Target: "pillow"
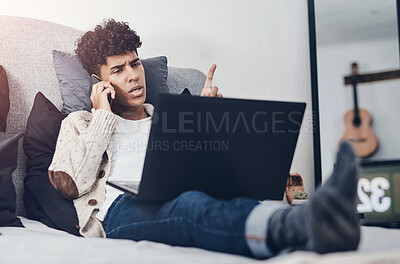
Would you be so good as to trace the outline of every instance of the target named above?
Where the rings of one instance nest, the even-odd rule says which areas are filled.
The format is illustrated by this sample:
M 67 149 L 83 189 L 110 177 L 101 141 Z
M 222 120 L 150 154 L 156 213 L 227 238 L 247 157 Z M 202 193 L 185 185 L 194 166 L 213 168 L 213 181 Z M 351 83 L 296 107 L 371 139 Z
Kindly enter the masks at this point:
M 35 97 L 33 106 L 27 122 L 27 126 L 23 144 L 24 151 L 27 157 L 26 172 L 26 176 L 24 180 L 24 186 L 25 190 L 23 199 L 26 210 L 27 217 L 36 220 L 40 221 L 53 228 L 64 230 L 72 234 L 79 235 L 78 220 L 75 208 L 72 201 L 64 198 L 57 192 L 51 184 L 48 175 L 48 170 L 54 154 L 58 135 L 62 120 L 67 116 L 59 111 L 42 93 L 38 92 Z
M 63 102 L 62 113 L 70 113 L 75 111 L 84 110 L 90 111 L 92 108 L 92 104 L 90 100 L 91 89 L 92 85 L 90 75 L 83 67 L 75 55 L 61 51 L 53 50 L 53 61 L 59 84 L 61 95 Z M 167 81 L 168 75 L 167 59 L 164 55 L 159 57 L 151 58 L 141 60 L 142 63 L 145 70 L 146 86 L 146 102 L 153 103 L 156 95 L 159 93 L 169 93 Z
M 2 133 L 0 135 L 0 226 L 7 226 L 24 227 L 19 219 L 15 214 L 16 208 L 16 197 L 15 188 L 12 181 L 12 173 L 17 166 L 18 140 L 23 136 L 23 132 L 16 135 L 9 135 Z
M 6 130 L 6 125 L 7 117 L 9 110 L 10 106 L 9 97 L 9 89 L 7 76 L 5 71 L 3 67 L 0 64 L 0 132 L 5 132 Z
M 157 94 L 162 93 L 169 93 L 169 90 L 167 82 L 168 76 L 167 58 L 164 55 L 159 57 L 149 58 L 141 60 L 145 71 L 146 87 L 146 102 L 152 104 L 154 103 Z

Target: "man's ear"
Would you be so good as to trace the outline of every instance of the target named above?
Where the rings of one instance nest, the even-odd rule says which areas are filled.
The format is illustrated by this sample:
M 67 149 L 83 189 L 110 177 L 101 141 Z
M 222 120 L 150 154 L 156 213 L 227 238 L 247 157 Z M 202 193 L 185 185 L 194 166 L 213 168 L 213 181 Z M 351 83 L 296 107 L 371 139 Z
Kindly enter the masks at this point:
M 94 77 L 100 81 L 102 81 L 100 77 L 99 77 L 95 74 L 91 74 L 91 77 Z

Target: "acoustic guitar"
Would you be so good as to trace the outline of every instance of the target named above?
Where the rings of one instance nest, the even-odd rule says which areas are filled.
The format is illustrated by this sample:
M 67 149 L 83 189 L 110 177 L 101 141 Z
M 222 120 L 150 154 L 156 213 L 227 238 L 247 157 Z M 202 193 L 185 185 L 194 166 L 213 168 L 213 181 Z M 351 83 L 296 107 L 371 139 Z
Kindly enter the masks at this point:
M 344 133 L 340 141 L 347 140 L 351 142 L 356 153 L 359 157 L 363 158 L 368 157 L 374 154 L 378 148 L 378 140 L 371 126 L 372 124 L 372 118 L 369 112 L 365 109 L 361 109 L 358 107 L 357 90 L 357 83 L 358 67 L 357 63 L 352 63 L 352 80 L 354 105 L 354 109 L 347 111 L 344 116 L 344 120 L 346 128 Z

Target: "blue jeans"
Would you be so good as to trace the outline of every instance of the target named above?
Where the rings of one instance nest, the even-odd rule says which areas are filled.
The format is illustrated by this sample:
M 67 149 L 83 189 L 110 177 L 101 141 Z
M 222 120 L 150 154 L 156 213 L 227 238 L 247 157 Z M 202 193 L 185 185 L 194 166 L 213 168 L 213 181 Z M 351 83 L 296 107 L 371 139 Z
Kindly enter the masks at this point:
M 227 201 L 217 200 L 204 193 L 196 191 L 189 191 L 168 202 L 147 202 L 139 201 L 127 194 L 120 195 L 114 202 L 109 209 L 104 222 L 104 227 L 108 238 L 130 239 L 135 241 L 146 240 L 164 243 L 175 246 L 199 247 L 205 249 L 248 256 L 257 256 L 249 246 L 249 242 L 246 238 L 246 221 L 250 213 L 259 205 L 258 201 L 248 198 L 242 197 Z M 262 232 L 266 232 L 268 216 L 262 219 L 261 225 L 266 227 L 261 228 Z M 254 219 L 259 220 L 260 210 L 256 210 Z M 264 239 L 262 248 L 265 248 L 265 233 L 260 235 Z M 271 255 L 267 255 L 263 253 L 262 257 L 267 257 Z

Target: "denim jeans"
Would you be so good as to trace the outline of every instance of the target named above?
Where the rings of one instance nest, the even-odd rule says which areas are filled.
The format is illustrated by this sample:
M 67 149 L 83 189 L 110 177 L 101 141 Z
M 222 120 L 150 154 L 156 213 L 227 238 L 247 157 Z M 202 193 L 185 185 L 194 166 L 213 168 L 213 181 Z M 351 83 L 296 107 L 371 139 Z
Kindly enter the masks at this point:
M 248 256 L 257 256 L 246 238 L 246 229 L 249 225 L 246 221 L 251 212 L 255 223 L 260 220 L 259 214 L 266 210 L 252 210 L 259 207 L 259 201 L 248 198 L 242 197 L 227 201 L 217 200 L 204 193 L 196 191 L 189 191 L 168 202 L 147 202 L 139 201 L 127 194 L 120 195 L 114 202 L 109 209 L 104 222 L 104 227 L 108 238 L 130 239 L 135 241 L 146 240 L 164 243 L 175 246 L 199 247 L 205 249 Z M 264 216 L 261 223 L 264 241 L 261 247 L 265 251 L 265 240 L 268 216 Z M 267 251 L 258 256 L 265 257 L 272 256 Z

